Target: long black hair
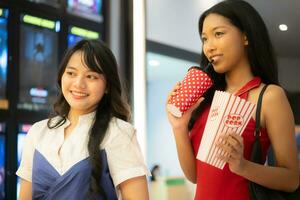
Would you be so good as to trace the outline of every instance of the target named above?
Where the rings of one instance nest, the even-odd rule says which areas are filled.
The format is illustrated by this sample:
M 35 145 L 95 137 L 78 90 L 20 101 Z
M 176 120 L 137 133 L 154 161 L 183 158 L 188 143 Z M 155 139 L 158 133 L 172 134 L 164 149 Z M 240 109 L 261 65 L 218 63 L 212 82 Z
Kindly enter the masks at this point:
M 65 56 L 62 60 L 58 74 L 57 82 L 59 89 L 59 95 L 57 100 L 54 105 L 55 114 L 59 116 L 59 120 L 54 120 L 54 117 L 49 119 L 47 124 L 50 129 L 59 127 L 66 122 L 66 118 L 69 112 L 70 107 L 62 93 L 61 88 L 61 80 L 71 56 L 78 51 L 83 53 L 83 60 L 86 65 L 91 70 L 104 75 L 107 85 L 106 92 L 100 101 L 97 107 L 94 122 L 90 129 L 88 145 L 88 149 L 92 168 L 90 187 L 88 195 L 88 199 L 95 199 L 95 195 L 99 195 L 106 199 L 108 198 L 100 184 L 102 165 L 101 156 L 99 147 L 105 135 L 110 121 L 112 117 L 116 117 L 126 121 L 128 121 L 130 116 L 129 107 L 122 93 L 121 83 L 119 78 L 116 59 L 111 51 L 102 41 L 96 40 L 82 40 L 66 52 Z
M 201 35 L 205 18 L 210 14 L 217 14 L 226 18 L 243 33 L 246 35 L 248 41 L 247 54 L 251 69 L 253 75 L 261 78 L 263 83 L 270 84 L 274 84 L 278 85 L 278 78 L 277 63 L 271 41 L 265 23 L 257 11 L 247 2 L 240 0 L 225 0 L 215 5 L 206 11 L 200 16 L 198 25 L 200 37 Z M 200 105 L 192 114 L 189 124 L 189 129 L 192 129 L 195 121 L 199 114 L 205 107 L 211 103 L 215 90 L 225 90 L 226 87 L 225 74 L 219 74 L 214 71 L 213 67 L 209 67 L 207 72 L 212 77 L 214 84 L 204 95 L 205 100 Z M 202 49 L 200 64 L 202 66 L 207 66 L 209 62 Z

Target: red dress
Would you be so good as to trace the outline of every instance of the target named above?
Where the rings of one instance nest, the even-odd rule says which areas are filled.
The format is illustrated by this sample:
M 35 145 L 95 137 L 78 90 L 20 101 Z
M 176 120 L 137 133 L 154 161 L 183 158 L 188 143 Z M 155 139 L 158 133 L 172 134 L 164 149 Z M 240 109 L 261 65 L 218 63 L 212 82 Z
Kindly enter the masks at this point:
M 223 170 L 222 170 L 196 159 L 197 175 L 197 184 L 195 200 L 250 200 L 248 189 L 248 180 L 238 175 L 231 172 L 229 168 L 228 164 L 226 164 Z M 200 115 L 197 119 L 192 130 L 191 129 L 190 137 L 194 152 L 195 156 L 197 154 L 204 130 L 210 107 L 208 105 Z M 255 138 L 254 136 L 255 126 L 255 121 L 252 117 L 242 134 L 244 145 L 244 155 L 245 159 L 249 160 L 251 152 L 251 148 Z M 259 86 L 261 82 L 261 78 L 255 77 L 243 87 L 235 94 L 242 98 L 247 99 L 249 90 Z M 269 147 L 270 143 L 267 133 L 265 129 L 261 129 L 261 136 L 262 152 L 265 159 L 267 152 Z

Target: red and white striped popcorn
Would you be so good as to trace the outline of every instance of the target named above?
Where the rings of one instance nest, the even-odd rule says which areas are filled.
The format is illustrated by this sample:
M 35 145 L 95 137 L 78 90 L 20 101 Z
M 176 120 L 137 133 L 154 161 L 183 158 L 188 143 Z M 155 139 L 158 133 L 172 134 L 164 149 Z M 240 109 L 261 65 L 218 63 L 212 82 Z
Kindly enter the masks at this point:
M 225 155 L 225 152 L 218 148 L 216 145 L 219 140 L 220 135 L 225 134 L 225 135 L 231 132 L 241 135 L 255 110 L 256 105 L 239 97 L 229 93 L 221 91 L 216 91 L 214 95 L 213 99 L 206 124 L 197 155 L 197 159 L 221 169 L 223 169 L 226 163 L 217 158 L 218 155 Z

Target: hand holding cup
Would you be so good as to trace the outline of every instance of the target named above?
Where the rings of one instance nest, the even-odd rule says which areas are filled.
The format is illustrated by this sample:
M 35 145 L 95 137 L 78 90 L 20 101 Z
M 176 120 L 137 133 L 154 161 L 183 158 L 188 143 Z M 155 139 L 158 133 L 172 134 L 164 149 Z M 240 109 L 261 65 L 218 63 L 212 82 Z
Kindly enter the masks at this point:
M 180 117 L 195 104 L 206 91 L 211 87 L 213 83 L 210 77 L 203 71 L 197 67 L 191 67 L 188 71 L 188 72 L 179 85 L 178 83 L 175 87 L 176 95 L 171 95 L 171 96 L 168 101 L 167 108 L 167 110 L 175 116 Z

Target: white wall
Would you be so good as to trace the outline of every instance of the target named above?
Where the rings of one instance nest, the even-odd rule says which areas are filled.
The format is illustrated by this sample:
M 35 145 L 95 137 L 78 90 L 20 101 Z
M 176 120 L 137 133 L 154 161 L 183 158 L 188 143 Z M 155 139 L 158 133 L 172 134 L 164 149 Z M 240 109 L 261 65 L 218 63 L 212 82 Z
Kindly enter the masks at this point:
M 202 12 L 220 0 L 189 0 L 185 1 L 181 0 L 146 0 L 147 12 L 147 39 L 161 43 L 180 48 L 191 51 L 196 53 L 200 53 L 201 49 L 201 43 L 200 38 L 198 32 L 198 19 Z

